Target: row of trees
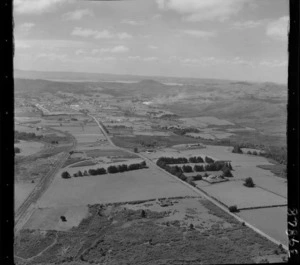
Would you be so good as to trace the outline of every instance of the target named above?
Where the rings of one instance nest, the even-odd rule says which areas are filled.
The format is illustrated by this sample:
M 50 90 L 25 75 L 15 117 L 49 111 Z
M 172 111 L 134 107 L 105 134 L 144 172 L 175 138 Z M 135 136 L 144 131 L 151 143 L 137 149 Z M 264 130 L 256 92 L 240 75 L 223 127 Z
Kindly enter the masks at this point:
M 41 135 L 36 135 L 35 133 L 31 133 L 23 132 L 15 131 L 15 139 L 18 140 L 39 140 L 44 137 Z
M 189 160 L 190 163 L 204 163 L 204 162 L 203 158 L 199 156 L 198 157 L 194 156 L 196 157 L 190 157 Z M 206 158 L 207 160 L 207 157 Z
M 182 135 L 180 136 L 184 135 L 188 133 L 198 133 L 200 132 L 199 129 L 195 128 L 175 128 L 171 131 L 174 133 L 178 135 Z
M 208 164 L 204 166 L 202 165 L 195 165 L 193 169 L 190 165 L 183 165 L 182 167 L 178 166 L 177 165 L 172 167 L 167 164 L 159 159 L 156 163 L 157 165 L 167 171 L 173 175 L 174 175 L 185 181 L 186 179 L 186 175 L 185 177 L 184 173 L 196 172 L 213 171 L 221 171 L 223 172 L 223 176 L 228 177 L 233 177 L 232 172 L 231 174 L 232 167 L 230 163 L 228 162 L 218 162 L 218 161 L 211 164 Z
M 178 171 L 187 173 L 192 172 L 216 171 L 219 171 L 225 169 L 223 168 L 228 168 L 230 172 L 233 169 L 230 162 L 217 161 L 211 160 L 213 161 L 212 163 L 209 157 L 205 157 L 205 160 L 207 160 L 211 163 L 209 163 L 205 165 L 195 165 L 193 168 L 189 165 L 183 165 L 182 168 L 178 166 L 172 167 L 175 168 L 177 172 Z M 164 169 L 166 165 L 175 163 L 180 165 L 183 161 L 187 161 L 187 159 L 183 157 L 175 158 L 162 157 L 157 160 L 156 164 Z
M 79 170 L 78 172 L 73 174 L 73 177 L 93 176 L 98 175 L 103 175 L 108 173 L 112 174 L 122 172 L 136 170 L 144 168 L 148 167 L 147 166 L 145 161 L 138 163 L 128 165 L 124 164 L 116 166 L 110 165 L 107 169 L 103 168 L 92 169 L 86 170 L 83 172 Z M 66 179 L 71 178 L 71 174 L 70 176 L 69 172 L 66 171 L 61 174 L 62 179 L 63 178 Z
M 205 163 L 203 162 L 209 163 L 213 163 L 215 162 L 212 158 L 205 156 L 204 161 L 203 158 L 199 156 L 198 157 L 194 156 L 196 157 L 191 157 L 188 159 L 184 157 L 176 157 L 178 158 L 170 157 L 161 157 L 157 160 L 160 162 L 162 162 L 166 164 L 178 164 L 195 163 Z

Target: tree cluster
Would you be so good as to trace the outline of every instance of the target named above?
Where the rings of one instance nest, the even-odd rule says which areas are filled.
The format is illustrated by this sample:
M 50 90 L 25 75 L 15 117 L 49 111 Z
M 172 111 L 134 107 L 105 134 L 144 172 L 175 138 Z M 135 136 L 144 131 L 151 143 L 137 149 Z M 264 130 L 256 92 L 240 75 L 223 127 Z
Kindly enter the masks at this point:
M 206 156 L 205 158 L 205 162 L 208 163 L 214 163 L 215 161 L 211 158 Z
M 21 152 L 20 148 L 16 147 L 14 147 L 14 153 L 17 154 Z
M 236 205 L 232 205 L 234 206 L 230 206 L 229 209 L 230 212 L 238 212 L 238 209 Z
M 169 166 L 165 163 L 159 159 L 158 160 L 156 163 L 157 165 L 165 170 L 171 174 L 179 178 L 184 181 L 187 179 L 185 175 L 183 173 L 182 169 L 178 166 L 171 167 Z
M 61 176 L 62 178 L 66 179 L 71 178 L 71 174 L 70 176 L 69 172 L 66 171 L 62 173 Z
M 249 187 L 254 187 L 255 185 L 252 178 L 250 177 L 246 178 L 245 181 L 244 186 Z
M 232 153 L 237 153 L 242 154 L 243 153 L 240 146 L 239 145 L 235 145 L 232 151 Z
M 189 160 L 190 163 L 204 163 L 204 161 L 202 157 L 198 156 L 199 157 L 190 157 Z
M 182 172 L 188 173 L 193 172 L 193 170 L 191 166 L 187 165 L 183 165 L 182 170 L 184 171 Z

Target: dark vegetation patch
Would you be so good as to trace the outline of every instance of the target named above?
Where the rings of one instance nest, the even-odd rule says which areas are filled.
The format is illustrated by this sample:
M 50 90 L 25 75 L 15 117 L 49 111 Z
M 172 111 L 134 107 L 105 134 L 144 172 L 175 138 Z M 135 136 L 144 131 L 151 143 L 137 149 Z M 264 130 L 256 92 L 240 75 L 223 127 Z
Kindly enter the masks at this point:
M 60 264 L 65 262 L 103 264 L 148 264 L 215 264 L 252 263 L 254 258 L 260 255 L 270 255 L 279 247 L 267 240 L 223 212 L 209 202 L 201 200 L 203 204 L 209 208 L 209 212 L 229 221 L 234 224 L 231 228 L 224 228 L 217 224 L 204 231 L 180 226 L 180 223 L 159 224 L 155 222 L 169 214 L 165 212 L 155 212 L 148 210 L 131 210 L 126 208 L 103 205 L 97 205 L 89 206 L 90 214 L 79 225 L 66 232 L 57 231 L 58 238 L 56 243 L 39 256 L 32 260 L 27 264 Z M 42 237 L 39 231 L 27 231 L 20 233 L 20 242 L 28 242 L 20 244 L 16 243 L 16 255 L 26 258 L 36 255 L 54 242 L 54 232 L 48 232 L 50 236 Z M 47 238 L 45 242 L 40 238 Z
M 287 179 L 287 169 L 286 165 L 284 165 L 276 163 L 277 164 L 269 165 L 257 165 L 257 167 L 262 169 L 271 171 L 273 174 L 279 177 Z
M 21 230 L 20 234 L 17 238 L 15 242 L 15 254 L 20 257 L 26 259 L 30 258 L 38 254 L 53 243 L 56 237 L 56 232 L 54 231 L 49 231 L 44 234 L 40 233 L 39 231 L 31 230 L 25 229 L 27 230 Z
M 15 131 L 14 139 L 16 140 L 33 141 L 39 141 L 44 137 L 41 135 L 37 135 L 34 133 L 23 132 Z

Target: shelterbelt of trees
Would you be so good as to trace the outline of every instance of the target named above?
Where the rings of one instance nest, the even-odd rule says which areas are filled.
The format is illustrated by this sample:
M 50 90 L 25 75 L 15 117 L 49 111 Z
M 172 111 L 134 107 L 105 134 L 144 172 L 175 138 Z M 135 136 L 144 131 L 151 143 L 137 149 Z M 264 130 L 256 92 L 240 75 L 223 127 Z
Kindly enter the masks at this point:
M 160 156 L 159 161 L 166 163 L 164 164 L 178 164 L 195 163 L 213 163 L 215 162 L 212 158 L 205 156 L 204 160 L 201 156 L 196 157 L 196 156 L 193 157 L 191 157 L 188 159 L 184 157 L 176 157 L 178 158 L 170 157 L 161 157 Z
M 43 138 L 43 136 L 41 135 L 36 135 L 35 133 L 31 133 L 15 131 L 15 142 L 18 142 L 20 140 L 26 140 L 24 141 L 33 140 L 39 140 Z
M 163 169 L 182 180 L 187 182 L 193 186 L 197 186 L 192 180 L 202 180 L 202 175 L 198 175 L 191 177 L 185 177 L 184 173 L 196 172 L 215 171 L 222 171 L 222 177 L 233 177 L 231 170 L 233 170 L 230 162 L 219 161 L 215 161 L 211 158 L 206 157 L 205 160 L 210 162 L 204 165 L 194 165 L 193 169 L 190 165 L 177 166 L 179 165 L 174 166 L 170 166 L 170 164 L 184 164 L 189 163 L 189 161 L 200 161 L 199 157 L 192 157 L 188 159 L 183 157 L 176 158 L 170 157 L 162 157 L 157 160 L 156 164 Z M 204 176 L 209 176 L 206 172 Z M 204 160 L 200 157 L 202 161 Z
M 235 145 L 233 148 L 232 152 L 234 153 L 238 153 L 242 154 L 244 152 L 240 149 L 243 148 L 257 148 L 264 151 L 264 152 L 248 151 L 247 154 L 263 156 L 264 157 L 269 158 L 274 160 L 280 164 L 286 165 L 287 163 L 287 149 L 283 147 L 271 147 L 259 146 L 259 147 L 251 145 L 252 144 L 241 144 L 239 145 Z
M 110 173 L 110 174 L 119 173 L 146 168 L 147 168 L 146 162 L 144 161 L 140 162 L 142 163 L 136 163 L 128 165 L 126 164 L 118 165 L 116 166 L 112 165 L 110 166 L 106 169 L 102 167 L 103 168 L 92 169 L 86 170 L 83 172 L 79 170 L 78 172 L 73 174 L 73 177 L 80 177 L 89 176 L 102 175 Z M 70 173 L 66 171 L 64 171 L 61 175 L 62 178 L 67 179 L 72 177 Z

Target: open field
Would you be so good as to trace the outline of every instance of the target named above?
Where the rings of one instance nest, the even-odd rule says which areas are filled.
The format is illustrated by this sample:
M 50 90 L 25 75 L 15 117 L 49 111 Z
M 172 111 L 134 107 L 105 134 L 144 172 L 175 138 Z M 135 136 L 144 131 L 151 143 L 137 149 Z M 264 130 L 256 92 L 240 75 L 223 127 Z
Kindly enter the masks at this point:
M 38 203 L 38 207 L 43 207 L 74 206 L 101 203 L 116 202 L 140 200 L 151 199 L 163 197 L 177 196 L 196 195 L 193 191 L 186 187 L 154 168 L 149 168 L 140 170 L 121 173 L 101 175 L 99 176 L 91 176 L 80 178 L 62 179 L 59 172 L 56 176 L 52 184 L 42 197 Z M 79 168 L 71 168 L 68 170 L 77 172 Z
M 20 151 L 22 151 L 18 154 L 16 155 L 27 156 L 33 154 L 41 150 L 43 146 L 43 144 L 39 142 L 27 141 L 20 140 L 20 142 L 19 143 L 15 143 L 14 146 L 20 148 Z
M 73 206 L 75 207 L 70 207 L 48 208 L 40 208 L 35 210 L 35 211 L 26 224 L 22 229 L 33 229 L 48 230 L 52 230 L 65 231 L 70 229 L 74 226 L 75 227 L 79 225 L 82 220 L 88 216 L 88 206 Z M 68 222 L 62 222 L 59 216 L 65 216 Z
M 104 140 L 105 139 L 101 133 L 98 126 L 92 126 L 88 125 L 83 128 L 80 126 L 68 126 L 56 127 L 57 130 L 66 131 L 72 134 L 76 139 L 78 143 L 92 143 L 100 140 Z
M 264 190 L 258 187 L 249 188 L 244 186 L 242 181 L 229 181 L 209 186 L 203 187 L 199 187 L 212 197 L 216 199 L 224 204 L 228 207 L 234 205 L 236 205 L 238 209 L 247 208 L 257 207 L 261 207 L 283 205 L 287 205 L 287 199 L 272 193 Z M 197 181 L 194 182 L 197 184 Z
M 94 149 L 92 150 L 83 150 L 81 151 L 85 152 L 86 156 L 89 157 L 95 158 L 96 157 L 113 157 L 132 158 L 136 158 L 138 157 L 124 151 L 116 149 L 105 149 L 107 150 L 99 149 Z
M 272 256 L 276 262 L 280 262 L 285 254 L 274 244 L 263 238 L 222 211 L 212 205 L 208 201 L 198 198 L 180 198 L 131 204 L 109 205 L 97 205 L 89 206 L 89 214 L 78 226 L 66 231 L 53 231 L 23 230 L 15 244 L 17 256 L 27 260 L 28 264 L 47 263 L 61 263 L 69 261 L 84 263 L 85 262 L 103 264 L 167 264 L 171 265 L 182 264 L 235 264 L 260 262 L 262 258 Z M 48 222 L 53 224 L 48 227 L 60 227 L 58 215 Z M 29 227 L 35 224 L 28 222 Z M 275 251 L 279 251 L 277 255 L 273 255 Z M 38 247 L 34 242 L 39 242 Z M 18 242 L 29 242 L 26 244 Z M 47 228 L 47 224 L 43 226 Z
M 35 183 L 21 182 L 15 182 L 14 187 L 14 207 L 16 211 L 19 207 L 27 197 L 34 188 L 36 184 Z
M 276 239 L 283 244 L 288 245 L 288 236 L 286 235 L 287 225 L 287 206 L 280 207 L 266 208 L 256 209 L 240 211 L 237 215 L 241 217 L 248 222 L 252 224 L 259 229 L 266 232 L 269 235 Z

